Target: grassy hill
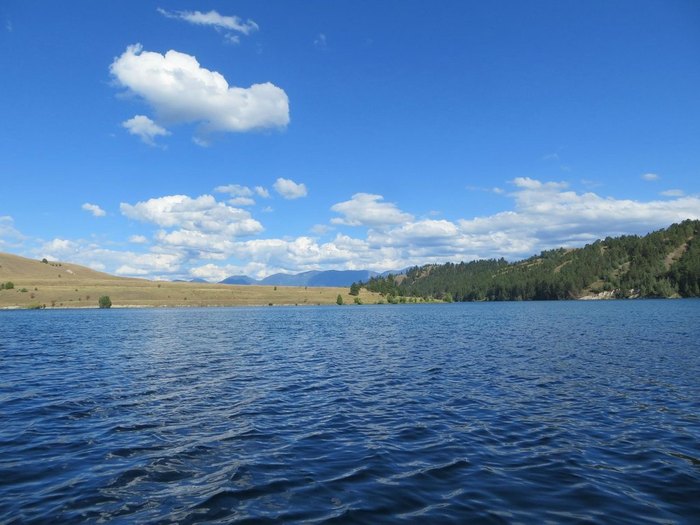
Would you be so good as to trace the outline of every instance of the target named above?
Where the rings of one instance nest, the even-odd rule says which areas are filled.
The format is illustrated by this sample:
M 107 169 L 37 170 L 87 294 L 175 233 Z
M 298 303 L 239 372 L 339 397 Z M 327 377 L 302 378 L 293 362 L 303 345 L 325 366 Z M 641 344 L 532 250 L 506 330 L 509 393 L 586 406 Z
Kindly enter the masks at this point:
M 700 221 L 688 220 L 642 237 L 633 235 L 599 240 L 582 248 L 550 250 L 522 261 L 511 263 L 504 260 L 483 260 L 466 263 L 422 266 L 409 269 L 404 276 L 371 279 L 363 285 L 366 289 L 386 295 L 429 297 L 451 301 L 514 300 L 545 300 L 591 298 L 658 297 L 700 297 Z
M 355 297 L 349 296 L 347 288 L 330 287 L 278 286 L 240 286 L 202 283 L 148 281 L 150 280 L 117 277 L 74 264 L 55 262 L 43 262 L 0 252 L 0 283 L 4 286 L 8 281 L 14 285 L 11 289 L 0 289 L 0 308 L 73 307 L 97 307 L 99 296 L 109 296 L 114 307 L 165 306 L 213 306 L 335 304 L 339 293 L 346 304 L 352 304 Z M 379 294 L 363 291 L 360 298 L 366 303 L 378 302 Z

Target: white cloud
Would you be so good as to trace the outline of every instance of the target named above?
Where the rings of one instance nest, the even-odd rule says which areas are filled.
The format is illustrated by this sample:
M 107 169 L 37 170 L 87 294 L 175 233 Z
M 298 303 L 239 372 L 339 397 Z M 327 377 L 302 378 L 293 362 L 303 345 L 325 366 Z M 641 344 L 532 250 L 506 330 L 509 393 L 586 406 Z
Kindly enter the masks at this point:
M 50 241 L 43 244 L 41 248 L 42 258 L 45 258 L 53 260 L 65 260 L 73 255 L 78 251 L 79 245 L 78 243 L 71 240 L 58 238 L 55 238 Z
M 184 259 L 182 254 L 174 253 L 146 253 L 144 254 L 131 254 L 128 261 L 124 264 L 118 267 L 115 272 L 118 275 L 129 276 L 156 277 L 156 274 L 167 275 L 180 270 Z
M 148 243 L 148 239 L 144 236 L 142 235 L 133 235 L 129 237 L 129 242 L 136 244 L 144 244 Z
M 383 196 L 379 195 L 364 193 L 357 193 L 352 196 L 351 200 L 338 203 L 332 206 L 331 210 L 342 215 L 342 217 L 332 219 L 331 223 L 353 226 L 364 226 L 379 227 L 398 224 L 405 223 L 413 219 L 412 215 L 403 212 L 392 203 L 383 202 Z
M 659 175 L 655 173 L 646 173 L 641 176 L 642 180 L 649 181 L 656 181 L 660 179 Z
M 250 20 L 244 21 L 237 16 L 226 16 L 219 14 L 215 9 L 205 13 L 198 11 L 178 11 L 170 12 L 158 7 L 157 11 L 165 17 L 179 19 L 196 25 L 209 26 L 219 29 L 223 29 L 233 31 L 247 35 L 259 29 L 259 27 L 254 21 Z
M 312 232 L 318 235 L 323 235 L 329 232 L 332 228 L 329 226 L 325 224 L 315 224 L 311 229 Z
M 145 222 L 149 222 L 165 228 L 180 227 L 186 230 L 225 234 L 231 236 L 242 236 L 260 233 L 263 229 L 262 225 L 251 217 L 249 212 L 217 201 L 210 195 L 203 195 L 194 199 L 184 195 L 173 195 L 152 199 L 132 205 L 127 203 L 121 203 L 120 208 L 123 214 L 129 218 Z
M 307 195 L 307 189 L 304 183 L 297 183 L 290 179 L 278 178 L 272 187 L 285 199 L 296 199 Z
M 289 122 L 289 102 L 285 91 L 269 82 L 253 85 L 248 88 L 231 86 L 220 73 L 203 68 L 194 56 L 172 50 L 163 55 L 156 52 L 143 51 L 141 44 L 130 45 L 123 54 L 114 60 L 109 69 L 118 83 L 145 100 L 155 111 L 158 121 L 165 124 L 188 123 L 199 123 L 197 138 L 198 143 L 208 143 L 206 136 L 213 132 L 243 132 L 257 129 L 285 127 Z
M 10 216 L 0 216 L 0 237 L 7 237 L 20 238 L 22 237 L 20 233 L 14 226 L 14 219 Z
M 26 238 L 14 227 L 14 219 L 10 216 L 0 216 L 0 248 L 17 247 L 18 244 Z
M 255 205 L 255 200 L 251 198 L 247 197 L 234 197 L 236 198 L 229 199 L 227 202 L 233 206 L 251 206 Z
M 142 115 L 137 115 L 132 118 L 123 122 L 122 126 L 127 129 L 130 134 L 137 136 L 145 143 L 151 146 L 155 146 L 155 138 L 159 136 L 166 136 L 171 134 L 165 129 L 146 116 Z
M 257 195 L 263 198 L 269 198 L 270 196 L 269 191 L 265 188 L 261 186 L 255 186 L 254 190 Z
M 81 207 L 82 209 L 91 213 L 96 217 L 102 217 L 106 215 L 106 213 L 99 205 L 88 203 L 84 203 Z
M 262 231 L 262 226 L 248 212 L 205 195 L 195 198 L 182 195 L 172 195 L 120 206 L 124 216 L 153 225 L 154 232 L 150 241 L 143 236 L 132 236 L 129 241 L 150 243 L 148 252 L 107 250 L 93 242 L 58 238 L 44 244 L 36 255 L 71 261 L 120 274 L 156 278 L 184 278 L 199 277 L 217 281 L 229 275 L 244 274 L 259 278 L 277 272 L 296 272 L 318 269 L 363 269 L 386 270 L 402 268 L 409 265 L 499 257 L 516 260 L 559 246 L 579 246 L 610 235 L 642 234 L 688 218 L 700 220 L 700 196 L 674 196 L 647 202 L 612 198 L 589 192 L 577 193 L 561 182 L 545 182 L 529 178 L 518 178 L 511 181 L 511 191 L 503 197 L 512 199 L 513 205 L 499 213 L 456 220 L 415 217 L 384 201 L 380 195 L 357 194 L 334 210 L 341 215 L 335 223 L 367 226 L 367 234 L 358 238 L 339 233 L 327 241 L 304 235 L 294 238 L 242 238 Z M 12 219 L 0 217 L 0 240 L 4 231 L 13 231 Z M 328 226 L 312 228 L 316 234 L 329 234 Z
M 228 194 L 233 197 L 249 197 L 253 195 L 253 191 L 249 187 L 236 184 L 229 184 L 216 187 L 214 191 L 218 193 L 224 193 Z
M 258 234 L 263 231 L 263 227 L 257 220 L 253 219 L 248 211 L 219 202 L 209 195 L 193 198 L 183 195 L 175 195 L 156 198 L 134 204 L 121 203 L 120 208 L 123 214 L 132 219 L 153 224 L 161 228 L 154 235 L 155 242 L 167 252 L 187 252 L 189 258 L 221 259 L 232 251 L 235 238 Z
M 678 189 L 671 189 L 660 192 L 661 196 L 672 197 L 681 197 L 685 195 L 685 191 Z

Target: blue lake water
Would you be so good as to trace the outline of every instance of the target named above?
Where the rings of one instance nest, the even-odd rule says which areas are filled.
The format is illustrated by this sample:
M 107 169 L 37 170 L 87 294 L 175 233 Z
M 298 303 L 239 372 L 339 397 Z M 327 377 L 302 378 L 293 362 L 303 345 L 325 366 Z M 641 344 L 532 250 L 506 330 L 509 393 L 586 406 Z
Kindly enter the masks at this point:
M 700 300 L 671 301 L 567 302 L 337 307 L 22 311 L 0 312 L 0 523 L 72 523 L 109 521 L 119 523 L 337 522 L 342 523 L 420 522 L 431 523 L 700 523 Z

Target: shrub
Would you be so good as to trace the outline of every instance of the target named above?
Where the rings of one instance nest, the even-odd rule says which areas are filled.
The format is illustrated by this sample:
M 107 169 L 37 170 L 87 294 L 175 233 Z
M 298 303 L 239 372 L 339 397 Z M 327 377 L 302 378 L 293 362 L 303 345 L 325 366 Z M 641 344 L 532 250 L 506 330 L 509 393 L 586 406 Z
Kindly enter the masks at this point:
M 112 304 L 111 300 L 109 296 L 101 296 L 98 301 L 99 308 L 111 308 Z
M 336 301 L 337 305 L 343 305 L 343 299 L 341 294 L 338 294 Z
M 354 299 L 354 303 L 360 305 L 364 304 L 360 297 L 355 297 Z
M 9 281 L 4 284 L 4 288 L 9 290 L 14 288 L 14 283 L 10 281 Z

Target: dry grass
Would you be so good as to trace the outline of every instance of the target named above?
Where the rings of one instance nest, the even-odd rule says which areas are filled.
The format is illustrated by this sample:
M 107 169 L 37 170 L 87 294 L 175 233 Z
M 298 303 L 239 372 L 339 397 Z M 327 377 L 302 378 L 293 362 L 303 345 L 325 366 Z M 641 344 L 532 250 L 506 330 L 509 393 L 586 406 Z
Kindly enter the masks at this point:
M 319 287 L 259 286 L 164 282 L 116 277 L 77 265 L 65 263 L 45 263 L 8 254 L 0 254 L 0 282 L 13 281 L 14 289 L 0 291 L 0 308 L 57 307 L 97 307 L 99 296 L 109 295 L 114 307 L 209 306 L 284 305 L 313 305 L 336 304 L 337 296 L 341 295 L 345 304 L 353 304 L 354 297 L 349 295 L 349 288 Z M 362 290 L 360 296 L 364 303 L 371 304 L 379 301 L 379 295 Z

